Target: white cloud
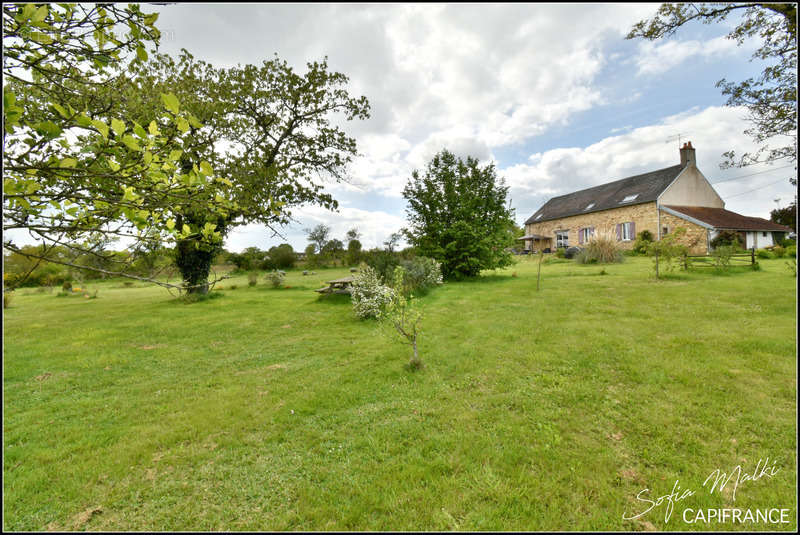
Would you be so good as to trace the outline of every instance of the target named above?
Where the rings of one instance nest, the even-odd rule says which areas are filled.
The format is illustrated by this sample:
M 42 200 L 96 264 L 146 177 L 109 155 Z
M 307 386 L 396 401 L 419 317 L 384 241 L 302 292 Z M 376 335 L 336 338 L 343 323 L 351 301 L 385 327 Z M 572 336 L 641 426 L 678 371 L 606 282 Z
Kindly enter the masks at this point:
M 735 41 L 722 36 L 705 41 L 692 40 L 682 41 L 673 40 L 661 42 L 647 41 L 639 43 L 639 55 L 634 59 L 638 69 L 637 75 L 642 76 L 660 75 L 680 65 L 694 56 L 698 56 L 706 60 L 736 53 L 737 45 Z

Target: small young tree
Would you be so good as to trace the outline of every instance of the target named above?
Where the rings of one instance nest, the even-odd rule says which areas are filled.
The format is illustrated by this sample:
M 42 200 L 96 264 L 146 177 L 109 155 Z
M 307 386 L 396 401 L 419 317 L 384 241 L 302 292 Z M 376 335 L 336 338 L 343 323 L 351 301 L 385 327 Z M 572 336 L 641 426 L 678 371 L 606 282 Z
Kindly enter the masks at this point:
M 413 350 L 408 366 L 412 371 L 422 368 L 423 364 L 418 352 L 418 339 L 421 332 L 420 325 L 423 316 L 421 312 L 412 305 L 413 295 L 408 295 L 404 293 L 405 270 L 400 265 L 394 270 L 393 289 L 390 299 L 379 316 L 380 319 L 391 327 L 403 343 L 410 345 Z
M 678 227 L 671 233 L 664 237 L 660 240 L 648 243 L 647 254 L 654 258 L 654 269 L 656 278 L 660 278 L 661 274 L 666 271 L 671 272 L 674 267 L 674 261 L 688 253 L 688 247 L 681 243 L 681 239 L 686 233 L 685 227 Z

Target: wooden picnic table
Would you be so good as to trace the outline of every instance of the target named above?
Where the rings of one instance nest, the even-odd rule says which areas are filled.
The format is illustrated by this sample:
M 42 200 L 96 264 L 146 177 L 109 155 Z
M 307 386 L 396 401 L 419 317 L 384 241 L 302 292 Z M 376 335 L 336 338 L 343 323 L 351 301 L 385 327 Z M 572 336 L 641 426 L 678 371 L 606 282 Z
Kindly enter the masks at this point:
M 355 279 L 351 276 L 343 278 L 327 281 L 328 286 L 314 291 L 325 294 L 333 293 L 342 294 L 351 294 L 351 285 L 354 280 Z

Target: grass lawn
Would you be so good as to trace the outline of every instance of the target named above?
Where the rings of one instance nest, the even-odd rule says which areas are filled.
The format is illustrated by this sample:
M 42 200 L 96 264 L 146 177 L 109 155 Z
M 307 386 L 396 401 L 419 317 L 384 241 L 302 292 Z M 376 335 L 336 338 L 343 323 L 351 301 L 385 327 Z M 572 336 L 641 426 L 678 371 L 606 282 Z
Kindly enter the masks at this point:
M 536 293 L 536 265 L 531 259 L 471 282 L 445 283 L 417 301 L 425 313 L 419 351 L 426 367 L 417 373 L 404 370 L 411 349 L 386 335 L 374 322 L 355 319 L 347 296 L 318 297 L 314 290 L 347 270 L 323 270 L 312 276 L 289 272 L 285 289 L 273 290 L 262 279 L 251 289 L 245 277 L 225 282 L 221 297 L 186 306 L 158 287 L 109 282 L 89 285 L 99 298 L 62 297 L 29 289 L 17 291 L 10 309 L 4 310 L 3 528 L 7 530 L 601 530 L 794 530 L 797 526 L 797 433 L 796 282 L 782 260 L 760 260 L 762 270 L 716 275 L 708 271 L 677 272 L 669 280 L 652 280 L 648 258 L 628 258 L 625 264 L 604 267 L 561 262 L 542 266 L 542 290 Z M 789 509 L 789 524 L 686 524 L 682 517 L 685 508 Z M 702 483 L 716 469 L 753 471 L 760 458 L 773 468 L 770 475 L 747 481 L 710 492 Z M 665 503 L 634 520 L 622 520 L 651 506 L 636 495 L 654 499 L 674 491 L 695 493 L 677 502 L 667 523 Z

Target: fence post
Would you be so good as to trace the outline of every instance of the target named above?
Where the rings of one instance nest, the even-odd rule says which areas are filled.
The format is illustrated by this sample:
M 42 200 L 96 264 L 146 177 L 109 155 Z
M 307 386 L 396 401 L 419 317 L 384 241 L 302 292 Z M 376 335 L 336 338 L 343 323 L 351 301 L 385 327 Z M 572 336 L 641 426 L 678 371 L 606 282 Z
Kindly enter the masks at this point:
M 754 266 L 755 264 L 755 247 L 751 248 L 751 266 Z
M 655 255 L 655 267 L 656 277 L 658 280 L 659 276 L 659 272 L 658 251 L 656 248 Z

